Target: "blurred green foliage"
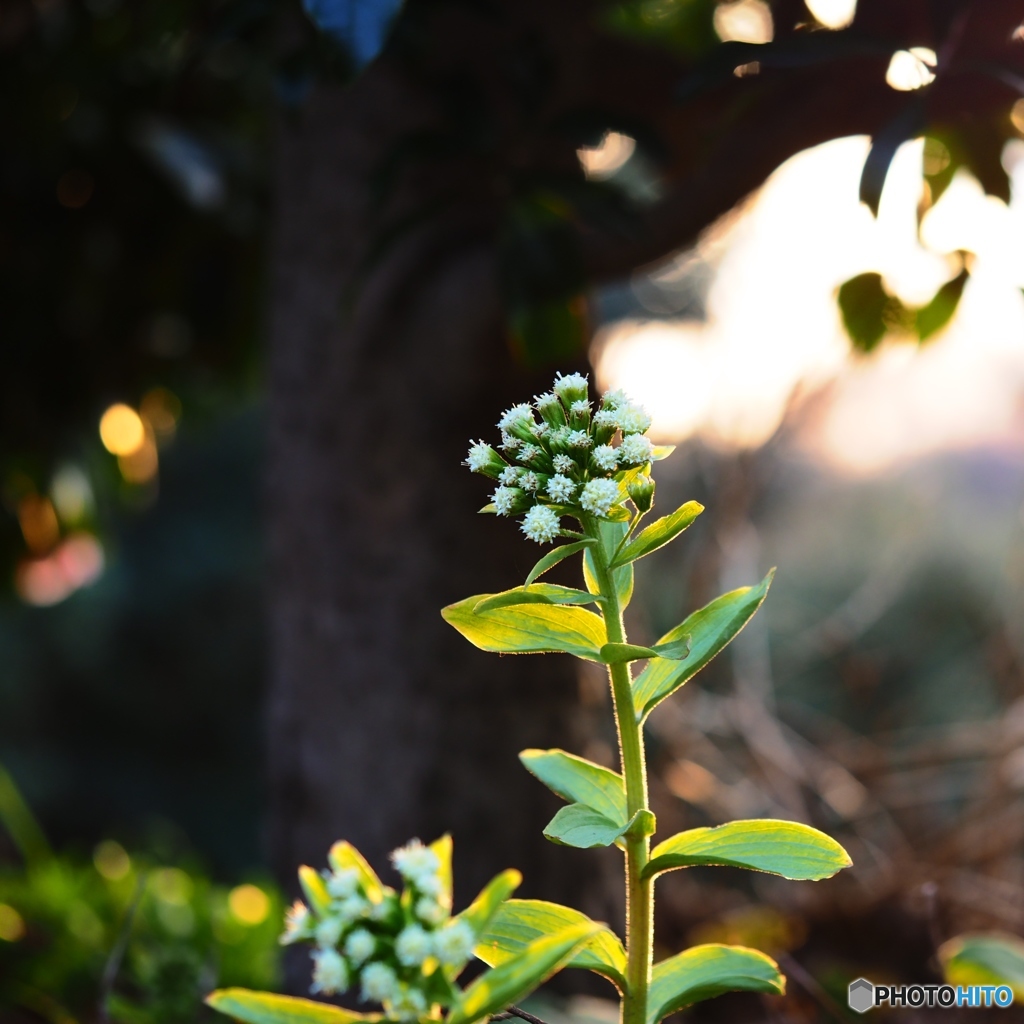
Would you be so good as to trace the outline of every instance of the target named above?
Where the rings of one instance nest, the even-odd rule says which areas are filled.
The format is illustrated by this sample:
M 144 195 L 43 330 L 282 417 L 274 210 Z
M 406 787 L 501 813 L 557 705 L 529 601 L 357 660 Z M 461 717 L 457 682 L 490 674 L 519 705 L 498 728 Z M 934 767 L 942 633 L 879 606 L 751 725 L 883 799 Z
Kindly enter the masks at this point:
M 186 858 L 171 862 L 143 852 L 130 856 L 120 844 L 107 839 L 97 846 L 91 860 L 74 854 L 53 854 L 30 845 L 24 866 L 0 865 L 0 1009 L 24 1009 L 54 1024 L 96 1019 L 135 1024 L 172 1024 L 203 1018 L 202 997 L 216 985 L 241 985 L 275 989 L 278 982 L 277 940 L 283 908 L 280 892 L 263 880 L 230 888 L 213 882 L 196 863 Z M 25 835 L 24 816 L 9 799 L 0 810 L 0 817 L 17 834 Z

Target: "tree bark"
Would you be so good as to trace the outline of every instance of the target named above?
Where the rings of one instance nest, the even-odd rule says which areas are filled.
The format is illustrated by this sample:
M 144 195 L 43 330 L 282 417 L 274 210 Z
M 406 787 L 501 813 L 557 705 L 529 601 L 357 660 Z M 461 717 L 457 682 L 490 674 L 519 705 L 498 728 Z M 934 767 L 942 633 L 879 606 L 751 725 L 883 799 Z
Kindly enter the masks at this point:
M 588 855 L 552 848 L 539 835 L 556 801 L 520 767 L 515 754 L 527 746 L 573 746 L 577 685 L 569 657 L 501 658 L 475 650 L 441 620 L 440 607 L 470 594 L 509 588 L 520 582 L 541 551 L 520 536 L 513 522 L 475 514 L 487 500 L 490 482 L 461 466 L 470 437 L 489 436 L 502 409 L 550 386 L 550 374 L 530 375 L 513 361 L 505 337 L 493 256 L 487 245 L 468 245 L 427 265 L 413 237 L 367 278 L 359 274 L 374 228 L 369 195 L 372 172 L 390 143 L 423 113 L 395 78 L 381 73 L 365 77 L 349 91 L 321 91 L 280 134 L 272 304 L 268 502 L 270 565 L 271 678 L 268 711 L 272 859 L 280 879 L 293 879 L 298 863 L 323 864 L 330 842 L 346 837 L 382 870 L 389 850 L 415 835 L 427 842 L 447 830 L 455 836 L 456 900 L 464 904 L 496 871 L 515 865 L 525 873 L 524 892 L 570 902 L 580 899 L 594 876 Z M 609 914 L 591 899 L 588 908 L 601 918 Z M 345 304 L 358 285 L 359 301 Z

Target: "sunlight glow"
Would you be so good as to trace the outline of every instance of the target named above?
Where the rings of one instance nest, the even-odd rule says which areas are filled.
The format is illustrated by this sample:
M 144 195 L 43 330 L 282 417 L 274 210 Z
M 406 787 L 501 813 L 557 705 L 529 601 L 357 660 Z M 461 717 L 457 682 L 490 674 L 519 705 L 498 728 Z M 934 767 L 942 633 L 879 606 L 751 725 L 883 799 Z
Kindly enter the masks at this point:
M 831 29 L 838 29 L 845 28 L 853 22 L 856 11 L 856 0 L 805 0 L 807 8 L 820 24 Z
M 796 439 L 804 450 L 842 472 L 869 473 L 938 450 L 1024 441 L 1024 202 L 1005 203 L 984 194 L 974 178 L 961 170 L 917 228 L 917 205 L 922 191 L 922 140 L 906 144 L 897 153 L 884 190 L 877 221 L 858 200 L 858 183 L 869 141 L 859 137 L 838 140 L 794 156 L 775 173 L 748 207 L 709 233 L 696 254 L 714 265 L 714 277 L 706 299 L 707 321 L 637 320 L 608 324 L 595 339 L 594 362 L 603 386 L 623 387 L 650 409 L 658 441 L 678 441 L 693 435 L 723 447 L 754 447 L 767 440 L 799 396 L 819 396 L 795 413 Z M 953 321 L 924 346 L 891 338 L 869 357 L 852 353 L 836 304 L 835 291 L 843 281 L 869 270 L 881 273 L 887 289 L 909 307 L 922 306 L 960 269 L 962 249 L 972 273 Z M 1003 156 L 1019 196 L 1024 185 L 1024 142 L 1010 144 Z
M 934 51 L 925 47 L 913 47 L 908 50 L 901 50 L 894 53 L 886 73 L 886 82 L 894 89 L 900 91 L 913 91 L 931 83 L 935 78 L 934 68 L 937 62 L 937 57 Z
M 734 41 L 761 44 L 772 41 L 774 31 L 773 23 L 770 7 L 762 0 L 732 0 L 732 2 L 719 3 L 714 12 L 713 22 L 716 33 L 722 41 Z

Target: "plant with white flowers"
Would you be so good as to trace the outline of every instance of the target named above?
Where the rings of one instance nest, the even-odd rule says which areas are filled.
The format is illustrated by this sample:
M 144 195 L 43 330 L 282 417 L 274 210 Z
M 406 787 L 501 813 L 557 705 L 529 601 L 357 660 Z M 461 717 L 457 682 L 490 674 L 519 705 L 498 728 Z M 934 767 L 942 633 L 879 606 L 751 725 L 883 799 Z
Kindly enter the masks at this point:
M 558 376 L 551 391 L 506 411 L 499 421 L 501 444 L 472 443 L 465 464 L 497 483 L 485 512 L 517 518 L 526 537 L 540 545 L 565 540 L 542 556 L 521 586 L 498 594 L 476 595 L 442 609 L 444 619 L 482 650 L 510 654 L 561 652 L 607 666 L 619 743 L 621 774 L 559 749 L 522 751 L 525 768 L 567 802 L 543 831 L 552 842 L 582 848 L 616 845 L 624 854 L 627 923 L 624 940 L 577 910 L 546 901 L 510 899 L 521 877 L 512 869 L 496 877 L 463 913 L 451 917 L 451 843 L 447 836 L 425 848 L 416 841 L 394 853 L 392 862 L 405 883 L 401 895 L 382 884 L 360 855 L 346 842 L 331 848 L 330 871 L 299 870 L 307 900 L 291 909 L 282 941 L 313 943 L 313 993 L 331 996 L 351 990 L 366 1002 L 380 1004 L 387 1020 L 474 1024 L 502 1012 L 562 967 L 587 969 L 605 977 L 620 992 L 622 1024 L 654 1024 L 687 1005 L 733 989 L 781 994 L 785 981 L 773 960 L 755 949 L 717 944 L 699 945 L 653 964 L 654 883 L 661 873 L 694 865 L 725 865 L 772 873 L 791 879 L 825 879 L 851 863 L 844 849 L 827 835 L 800 823 L 753 819 L 682 832 L 650 847 L 657 824 L 648 804 L 643 725 L 654 709 L 704 667 L 746 624 L 763 601 L 772 577 L 723 595 L 692 614 L 649 647 L 628 643 L 622 615 L 634 591 L 633 563 L 677 538 L 703 510 L 693 501 L 640 529 L 641 520 L 652 509 L 655 486 L 650 467 L 674 449 L 653 445 L 647 435 L 651 417 L 620 392 L 610 392 L 592 404 L 585 376 Z M 342 1024 L 377 1019 L 309 1000 L 226 989 L 209 997 L 210 1005 L 249 1024 Z M 535 582 L 550 568 L 581 553 L 584 589 Z M 472 953 L 491 967 L 463 991 L 455 982 Z M 634 678 L 631 665 L 646 662 Z
M 439 1020 L 443 1013 L 448 1024 L 467 1024 L 494 1015 L 533 989 L 592 938 L 601 927 L 583 918 L 530 940 L 501 966 L 483 973 L 464 990 L 456 982 L 503 905 L 522 879 L 512 868 L 495 877 L 464 912 L 452 917 L 451 838 L 444 836 L 426 847 L 415 839 L 392 853 L 391 861 L 403 884 L 401 893 L 383 883 L 358 851 L 347 842 L 337 842 L 328 853 L 329 868 L 319 873 L 306 865 L 298 870 L 305 901 L 296 901 L 287 913 L 281 944 L 307 943 L 312 946 L 312 994 L 333 997 L 349 993 L 360 1002 L 381 1006 L 384 1019 L 402 1022 Z M 352 1024 L 361 1021 L 379 1021 L 382 1015 L 353 1013 L 322 1002 L 236 988 L 216 991 L 206 999 L 210 1007 L 249 1024 Z
M 583 375 L 558 376 L 551 391 L 505 412 L 498 422 L 502 440 L 495 447 L 481 440 L 469 447 L 468 468 L 497 482 L 491 501 L 482 511 L 520 518 L 522 533 L 537 543 L 563 542 L 542 556 L 520 587 L 497 594 L 476 595 L 443 609 L 444 618 L 477 647 L 502 654 L 563 652 L 607 666 L 619 742 L 621 774 L 561 750 L 525 750 L 519 757 L 526 768 L 567 803 L 545 828 L 544 835 L 555 843 L 584 848 L 614 845 L 623 850 L 626 881 L 626 942 L 604 927 L 566 966 L 589 969 L 609 979 L 620 992 L 622 1024 L 651 1024 L 692 1003 L 734 989 L 781 993 L 785 982 L 772 959 L 754 949 L 714 944 L 694 947 L 653 965 L 654 880 L 664 872 L 693 865 L 726 865 L 773 873 L 792 879 L 822 879 L 851 864 L 839 843 L 803 824 L 768 820 L 741 821 L 683 832 L 650 847 L 657 825 L 648 803 L 643 726 L 654 709 L 704 667 L 740 631 L 762 603 L 772 578 L 725 594 L 691 615 L 649 647 L 628 643 L 622 616 L 634 590 L 633 563 L 676 539 L 704 509 L 694 501 L 640 528 L 654 501 L 652 463 L 670 455 L 673 448 L 655 446 L 646 435 L 652 421 L 646 412 L 617 390 L 592 403 Z M 510 900 L 503 904 L 475 953 L 494 965 L 520 952 L 529 939 L 584 919 L 577 911 L 550 903 Z M 584 589 L 535 582 L 557 563 L 581 553 Z M 635 677 L 631 665 L 646 663 Z

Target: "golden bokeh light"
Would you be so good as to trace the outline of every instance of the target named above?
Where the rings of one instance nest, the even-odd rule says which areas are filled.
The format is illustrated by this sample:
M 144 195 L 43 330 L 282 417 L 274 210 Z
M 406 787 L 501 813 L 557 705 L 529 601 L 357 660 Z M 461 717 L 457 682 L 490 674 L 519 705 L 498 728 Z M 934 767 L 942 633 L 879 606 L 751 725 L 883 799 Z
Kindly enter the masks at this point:
M 114 840 L 105 840 L 97 845 L 94 852 L 93 861 L 97 871 L 105 878 L 110 881 L 119 881 L 128 875 L 131 870 L 131 859 L 123 847 Z
M 18 519 L 26 545 L 34 554 L 43 554 L 51 550 L 60 539 L 60 530 L 57 515 L 52 503 L 48 498 L 35 494 L 28 494 L 18 503 Z
M 8 904 L 0 903 L 0 940 L 12 943 L 17 941 L 23 937 L 26 931 L 24 920 L 17 910 Z
M 244 884 L 232 889 L 228 897 L 228 902 L 231 913 L 241 923 L 250 926 L 258 925 L 265 920 L 270 910 L 270 900 L 264 891 L 257 886 L 250 884 Z
M 142 485 L 150 482 L 155 478 L 159 467 L 159 459 L 156 441 L 152 429 L 144 421 L 144 436 L 142 444 L 130 453 L 118 457 L 118 465 L 124 479 L 129 483 L 137 485 Z
M 145 426 L 142 419 L 136 411 L 126 404 L 118 403 L 109 407 L 103 414 L 100 421 L 99 430 L 102 443 L 111 454 L 119 456 L 130 456 L 145 444 L 146 436 Z

